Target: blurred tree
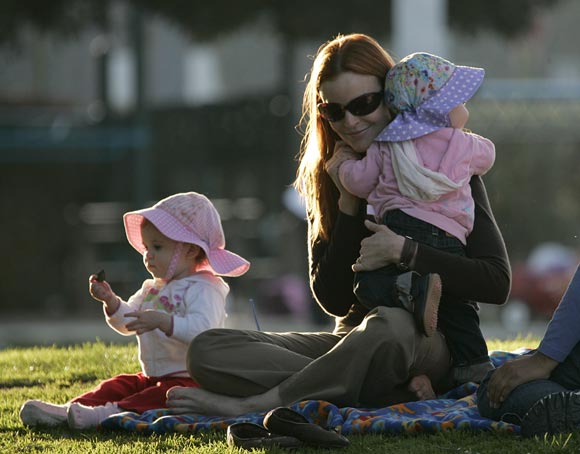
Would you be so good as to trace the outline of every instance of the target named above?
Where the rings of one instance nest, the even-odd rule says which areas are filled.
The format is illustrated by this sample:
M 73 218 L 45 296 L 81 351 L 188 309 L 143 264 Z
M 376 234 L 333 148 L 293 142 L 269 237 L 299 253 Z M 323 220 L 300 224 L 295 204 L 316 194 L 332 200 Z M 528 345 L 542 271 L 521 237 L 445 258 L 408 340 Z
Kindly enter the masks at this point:
M 251 21 L 262 15 L 270 15 L 274 20 L 277 28 L 283 36 L 295 39 L 308 38 L 323 40 L 340 33 L 359 31 L 371 34 L 384 34 L 390 27 L 391 0 L 359 0 L 354 8 L 352 2 L 344 0 L 296 0 L 290 1 L 266 0 L 172 0 L 163 2 L 156 0 L 127 0 L 132 4 L 142 7 L 148 12 L 163 16 L 187 30 L 194 39 L 209 40 Z M 29 27 L 44 31 L 52 31 L 70 35 L 89 25 L 98 25 L 106 0 L 53 0 L 49 2 L 42 0 L 3 0 L 0 11 L 0 43 L 17 44 L 20 30 Z M 553 6 L 560 0 L 448 0 L 449 20 L 451 28 L 470 33 L 488 29 L 508 37 L 513 37 L 526 31 L 532 24 L 535 12 L 540 8 Z
M 539 9 L 553 6 L 561 0 L 479 0 L 475 1 L 455 0 L 448 0 L 448 7 L 450 27 L 467 34 L 474 34 L 481 30 L 488 30 L 495 31 L 509 39 L 526 32 L 532 27 L 535 16 Z
M 292 1 L 270 0 L 247 0 L 239 3 L 231 0 L 215 0 L 211 2 L 202 2 L 193 6 L 190 0 L 178 0 L 165 4 L 153 0 L 131 0 L 136 4 L 140 4 L 154 12 L 158 12 L 186 27 L 196 39 L 211 39 L 217 34 L 232 29 L 262 13 L 272 15 L 281 34 L 294 38 L 310 38 L 318 40 L 329 38 L 338 33 L 346 33 L 358 31 L 374 35 L 383 34 L 389 29 L 391 20 L 391 0 L 358 0 L 354 9 L 351 2 L 344 0 L 296 0 Z M 555 5 L 560 0 L 511 0 L 507 2 L 502 0 L 448 0 L 449 23 L 452 28 L 472 34 L 484 29 L 492 30 L 506 37 L 513 37 L 527 31 L 533 23 L 534 16 L 538 9 Z
M 31 28 L 43 32 L 56 32 L 66 36 L 77 33 L 86 26 L 99 21 L 101 16 L 99 12 L 107 1 L 55 0 L 48 2 L 36 0 L 3 0 L 0 6 L 0 43 L 11 45 L 17 45 L 19 41 L 21 30 Z

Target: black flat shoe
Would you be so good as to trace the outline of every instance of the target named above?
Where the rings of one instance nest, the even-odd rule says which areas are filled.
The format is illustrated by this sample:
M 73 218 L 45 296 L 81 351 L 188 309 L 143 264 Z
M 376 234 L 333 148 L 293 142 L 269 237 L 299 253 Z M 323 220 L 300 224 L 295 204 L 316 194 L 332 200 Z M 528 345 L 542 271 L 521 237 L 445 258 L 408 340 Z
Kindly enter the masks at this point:
M 316 424 L 312 424 L 301 414 L 289 408 L 283 407 L 279 407 L 267 413 L 264 419 L 264 425 L 269 432 L 277 434 L 289 436 L 299 440 L 305 444 L 311 446 L 330 448 L 338 448 L 347 446 L 350 442 L 347 438 L 332 430 L 328 430 Z
M 281 435 L 273 434 L 269 432 L 264 427 L 257 424 L 246 422 L 240 422 L 228 426 L 226 438 L 228 445 L 248 449 L 276 446 L 282 448 L 295 449 L 304 445 L 301 441 L 293 437 Z

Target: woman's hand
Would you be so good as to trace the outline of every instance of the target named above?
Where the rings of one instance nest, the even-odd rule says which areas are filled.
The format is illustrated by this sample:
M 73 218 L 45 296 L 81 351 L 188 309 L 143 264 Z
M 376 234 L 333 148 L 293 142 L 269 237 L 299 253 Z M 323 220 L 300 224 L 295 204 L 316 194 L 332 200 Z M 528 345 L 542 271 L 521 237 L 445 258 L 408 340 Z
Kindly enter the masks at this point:
M 374 233 L 361 241 L 360 255 L 356 262 L 351 266 L 354 272 L 375 270 L 388 264 L 399 263 L 403 246 L 405 241 L 404 237 L 396 234 L 386 226 L 377 224 L 370 221 L 366 220 L 365 225 L 368 229 Z
M 325 169 L 328 174 L 336 186 L 340 193 L 338 205 L 340 210 L 344 213 L 353 216 L 358 213 L 359 203 L 359 199 L 355 196 L 349 193 L 344 187 L 340 181 L 338 174 L 339 168 L 342 163 L 347 160 L 359 159 L 360 155 L 355 152 L 343 141 L 337 141 L 335 145 L 333 156 L 325 163 Z
M 529 355 L 525 355 L 506 362 L 494 371 L 488 383 L 488 396 L 491 408 L 499 408 L 514 388 L 522 384 L 541 379 L 548 379 L 558 362 L 538 352 Z

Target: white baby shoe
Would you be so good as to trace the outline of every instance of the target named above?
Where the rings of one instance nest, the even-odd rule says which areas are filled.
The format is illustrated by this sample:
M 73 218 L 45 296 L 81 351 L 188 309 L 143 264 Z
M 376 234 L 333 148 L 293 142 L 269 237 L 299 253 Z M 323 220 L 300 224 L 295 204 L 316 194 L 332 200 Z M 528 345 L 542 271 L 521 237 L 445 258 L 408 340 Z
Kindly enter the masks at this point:
M 68 404 L 62 405 L 58 405 L 45 402 L 38 400 L 28 400 L 22 406 L 20 412 L 20 417 L 23 423 L 27 426 L 44 426 L 49 427 L 61 425 L 67 422 L 67 416 Z

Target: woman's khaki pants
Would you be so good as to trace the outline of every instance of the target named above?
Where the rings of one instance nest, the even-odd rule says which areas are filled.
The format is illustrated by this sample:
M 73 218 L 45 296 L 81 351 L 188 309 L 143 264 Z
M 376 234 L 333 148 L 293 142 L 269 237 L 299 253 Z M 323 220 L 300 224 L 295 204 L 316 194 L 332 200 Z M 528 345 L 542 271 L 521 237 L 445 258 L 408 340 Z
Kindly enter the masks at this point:
M 443 336 L 438 332 L 430 338 L 419 333 L 411 314 L 401 308 L 377 307 L 368 314 L 361 324 L 344 336 L 327 333 L 274 333 L 228 329 L 213 329 L 202 333 L 193 340 L 188 351 L 188 369 L 191 375 L 203 388 L 218 394 L 242 397 L 261 394 L 278 385 L 284 406 L 305 399 L 327 400 L 338 406 L 377 407 L 413 400 L 415 396 L 405 389 L 408 382 L 415 375 L 426 374 L 436 389 L 445 388 L 450 376 L 451 358 Z

